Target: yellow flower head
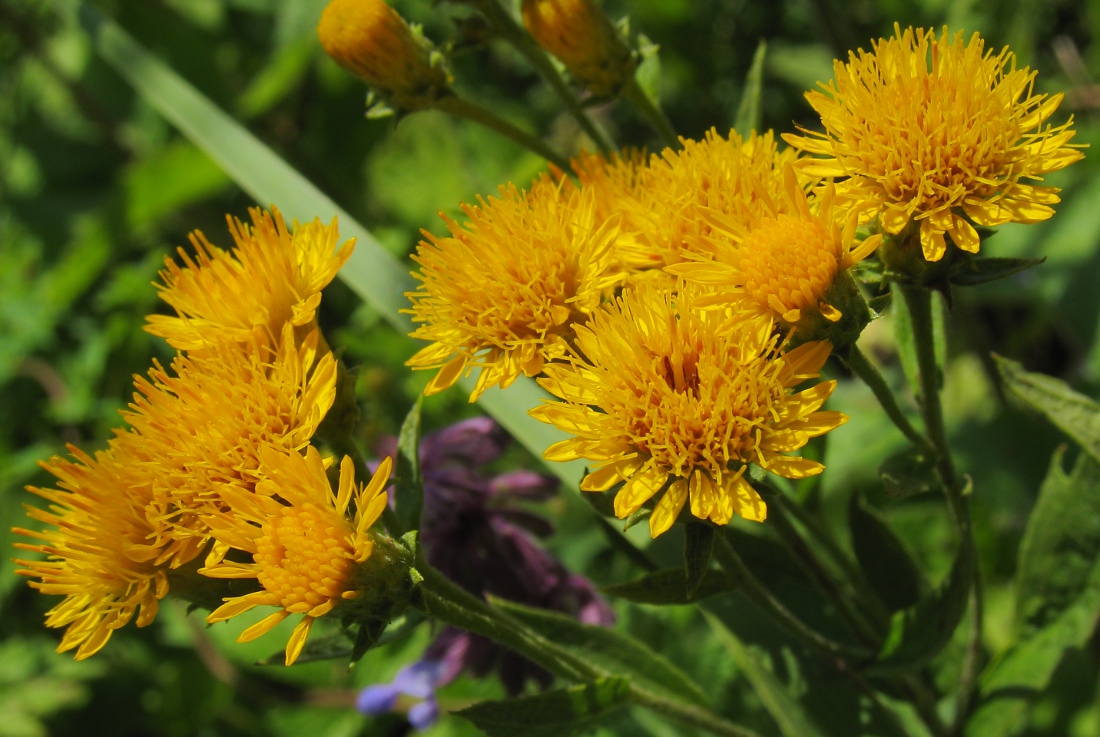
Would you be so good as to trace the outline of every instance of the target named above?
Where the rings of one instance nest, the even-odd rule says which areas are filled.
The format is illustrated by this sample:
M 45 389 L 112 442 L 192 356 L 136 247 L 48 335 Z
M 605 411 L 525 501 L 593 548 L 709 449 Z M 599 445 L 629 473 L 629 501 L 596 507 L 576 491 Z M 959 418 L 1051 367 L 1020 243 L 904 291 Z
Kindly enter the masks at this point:
M 301 327 L 313 321 L 321 298 L 320 293 L 350 256 L 355 242 L 351 239 L 337 250 L 338 234 L 336 223 L 324 227 L 319 220 L 297 226 L 292 234 L 276 209 L 270 214 L 255 208 L 250 211 L 252 226 L 227 218 L 236 246 L 230 253 L 211 245 L 200 231 L 190 235 L 196 251 L 194 259 L 182 249 L 178 249 L 183 268 L 170 258 L 166 259 L 166 269 L 161 272 L 160 296 L 177 311 L 178 317 L 149 315 L 146 331 L 166 339 L 175 348 L 192 352 L 205 350 L 221 343 L 247 343 L 255 337 L 270 346 L 277 342 L 286 323 Z
M 77 462 L 55 457 L 41 466 L 58 478 L 59 489 L 27 488 L 51 503 L 49 511 L 26 505 L 28 516 L 53 528 L 41 532 L 15 527 L 17 533 L 42 541 L 34 544 L 17 543 L 15 547 L 46 555 L 46 560 L 18 560 L 20 574 L 39 579 L 29 584 L 45 594 L 65 596 L 64 600 L 48 612 L 46 622 L 48 627 L 68 627 L 57 650 L 62 653 L 77 647 L 75 659 L 82 660 L 98 652 L 114 632 L 136 616 L 139 628 L 152 622 L 158 610 L 158 602 L 169 590 L 165 571 L 155 563 L 161 551 L 151 540 L 157 532 L 144 510 L 152 494 L 149 478 L 139 467 L 130 436 L 121 436 L 111 443 L 111 447 L 92 458 L 73 446 L 68 447 Z
M 564 356 L 576 325 L 584 322 L 622 277 L 612 269 L 618 218 L 597 219 L 593 194 L 543 178 L 536 182 L 530 191 L 520 192 L 512 185 L 500 188 L 500 199 L 479 200 L 480 206 L 463 206 L 469 220 L 464 226 L 445 218 L 452 236 L 438 238 L 426 232 L 415 259 L 421 266 L 419 290 L 409 293 L 414 321 L 423 324 L 410 335 L 433 342 L 406 362 L 414 369 L 440 369 L 424 392 L 431 395 L 452 386 L 462 374 L 477 366 L 481 371 L 471 401 L 495 383 L 505 388 L 520 375 L 537 376 L 547 361 Z
M 783 476 L 796 479 L 821 472 L 824 466 L 811 460 L 783 455 L 847 421 L 843 413 L 818 410 L 835 388 L 835 381 L 823 382 L 796 394 L 791 387 L 816 376 L 832 348 L 826 341 L 808 342 L 787 353 L 780 353 L 769 325 L 756 320 L 741 321 L 720 310 L 698 306 L 709 295 L 696 285 L 681 283 L 676 291 L 661 287 L 660 282 L 643 282 L 629 289 L 577 330 L 577 347 L 584 357 L 571 364 L 551 364 L 539 383 L 563 402 L 547 402 L 530 414 L 575 436 L 548 447 L 543 457 L 557 461 L 587 459 L 597 467 L 580 484 L 584 491 L 604 491 L 625 480 L 615 499 L 615 513 L 623 519 L 660 491 L 666 490 L 650 516 L 650 533 L 654 537 L 668 530 L 689 498 L 692 515 L 725 525 L 734 514 L 759 522 L 767 516 L 764 503 L 744 477 L 748 462 Z
M 638 154 L 608 159 L 597 156 L 582 157 L 574 164 L 584 188 L 595 189 L 602 212 L 622 212 L 622 238 L 618 247 L 620 259 L 627 267 L 637 269 L 658 268 L 702 255 L 710 258 L 712 249 L 707 239 L 712 227 L 699 213 L 704 208 L 735 222 L 743 222 L 753 215 L 761 196 L 777 202 L 784 189 L 782 172 L 784 164 L 795 159 L 794 150 L 778 151 L 772 132 L 759 135 L 754 132 L 744 139 L 734 131 L 724 138 L 712 129 L 701 142 L 684 139 L 682 151 L 667 149 L 659 156 L 652 156 L 647 165 L 642 165 Z
M 592 0 L 523 0 L 521 8 L 524 25 L 538 44 L 559 59 L 577 82 L 596 95 L 616 95 L 633 76 L 636 65 L 633 55 L 615 27 Z
M 758 211 L 741 222 L 712 212 L 703 214 L 712 227 L 712 237 L 707 238 L 714 260 L 684 262 L 667 267 L 668 272 L 682 276 L 687 280 L 717 288 L 731 299 L 747 296 L 761 314 L 792 326 L 815 313 L 834 323 L 842 318 L 841 307 L 830 303 L 838 276 L 874 251 L 882 237 L 879 233 L 856 243 L 857 213 L 853 210 L 846 213 L 835 207 L 834 185 L 825 185 L 820 197 L 811 201 L 798 183 L 793 169 L 788 165 L 784 171 L 786 188 L 776 200 L 765 194 L 759 198 Z
M 292 664 L 301 652 L 314 620 L 332 611 L 338 605 L 361 595 L 356 569 L 370 557 L 374 546 L 370 530 L 387 504 L 386 486 L 391 471 L 391 459 L 384 460 L 366 487 L 355 485 L 353 462 L 346 455 L 340 464 L 339 489 L 334 495 L 326 475 L 325 463 L 312 445 L 304 455 L 264 446 L 261 454 L 266 476 L 254 494 L 234 488 L 223 492 L 224 511 L 209 520 L 215 537 L 223 544 L 252 555 L 252 563 L 213 559 L 199 572 L 207 577 L 237 579 L 256 578 L 262 590 L 229 599 L 206 618 L 209 624 L 227 620 L 258 606 L 276 606 L 279 610 L 243 631 L 237 641 L 246 642 L 265 634 L 291 614 L 303 614 L 286 647 L 286 665 Z M 348 512 L 354 501 L 354 515 Z
M 847 64 L 834 62 L 835 81 L 805 96 L 821 117 L 826 133 L 783 136 L 794 147 L 826 157 L 799 162 L 805 172 L 821 177 L 850 177 L 838 186 L 838 193 L 880 213 L 883 230 L 896 235 L 913 219 L 920 220 L 920 240 L 926 261 L 939 261 L 946 251 L 944 232 L 964 251 L 978 252 L 980 239 L 971 222 L 988 227 L 1009 222 L 1036 223 L 1053 215 L 1050 205 L 1059 201 L 1056 188 L 1026 183 L 1082 159 L 1082 152 L 1068 143 L 1073 137 L 1072 119 L 1057 128 L 1047 124 L 1064 96 L 1033 94 L 1035 71 L 1015 68 L 1015 56 L 1005 48 L 998 55 L 986 50 L 977 32 L 964 44 L 962 32 L 950 36 L 946 28 L 938 39 L 933 30 L 895 28 L 895 37 L 874 42 L 873 53 L 851 53 Z
M 440 98 L 451 94 L 450 77 L 440 59 L 433 60 L 429 44 L 416 32 L 383 0 L 333 0 L 322 13 L 318 28 L 320 41 L 327 54 L 349 71 L 356 75 L 400 109 L 417 110 L 429 108 Z
M 296 346 L 291 325 L 286 327 L 275 357 L 263 359 L 256 343 L 248 354 L 225 343 L 202 355 L 176 356 L 170 373 L 156 363 L 148 378 L 137 377 L 133 404 L 122 416 L 132 426 L 136 442 L 140 444 L 144 472 L 155 481 L 150 505 L 169 538 L 161 555 L 175 567 L 195 558 L 205 548 L 210 536 L 203 516 L 223 506 L 222 495 L 230 487 L 252 493 L 263 477 L 259 448 L 270 446 L 295 452 L 305 448 L 336 398 L 336 361 L 329 351 L 318 357 L 319 331 L 313 330 Z

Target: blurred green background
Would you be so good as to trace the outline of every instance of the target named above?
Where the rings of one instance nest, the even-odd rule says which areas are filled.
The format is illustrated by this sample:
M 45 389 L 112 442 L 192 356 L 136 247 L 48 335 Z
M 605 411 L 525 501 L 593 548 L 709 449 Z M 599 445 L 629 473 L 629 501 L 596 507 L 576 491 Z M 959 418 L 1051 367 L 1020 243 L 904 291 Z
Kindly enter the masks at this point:
M 0 0 L 0 549 L 0 737 L 47 735 L 397 735 L 408 729 L 401 718 L 366 719 L 347 706 L 356 686 L 387 679 L 418 655 L 430 632 L 370 653 L 350 675 L 339 662 L 286 669 L 251 665 L 279 648 L 278 635 L 239 647 L 227 626 L 205 630 L 176 606 L 166 606 L 153 627 L 121 630 L 100 654 L 82 664 L 52 652 L 60 633 L 44 630 L 42 613 L 53 604 L 14 576 L 8 527 L 24 523 L 25 484 L 51 484 L 36 464 L 73 442 L 88 451 L 102 447 L 131 393 L 131 376 L 172 355 L 166 344 L 140 330 L 146 314 L 163 309 L 151 284 L 164 259 L 197 227 L 225 248 L 224 215 L 243 216 L 252 203 L 216 165 L 170 126 L 97 57 L 70 11 L 41 0 Z M 540 160 L 472 124 L 427 112 L 402 121 L 364 119 L 364 87 L 323 55 L 313 32 L 325 0 L 104 0 L 95 4 L 368 227 L 394 255 L 407 256 L 423 228 L 440 230 L 437 215 L 511 180 L 524 185 L 541 168 Z M 994 655 L 1009 644 L 1013 623 L 1012 577 L 1020 535 L 1060 435 L 1042 421 L 1004 402 L 989 366 L 990 350 L 1022 361 L 1029 369 L 1059 376 L 1093 397 L 1100 393 L 1100 162 L 1090 153 L 1084 161 L 1050 179 L 1065 189 L 1057 217 L 1043 225 L 1005 227 L 982 250 L 1000 256 L 1047 256 L 1047 263 L 1017 278 L 959 293 L 949 321 L 946 405 L 962 469 L 974 476 L 978 542 L 987 582 L 986 647 Z M 783 131 L 815 122 L 801 92 L 830 76 L 832 59 L 891 31 L 894 23 L 980 31 L 991 48 L 1009 44 L 1023 63 L 1038 69 L 1041 91 L 1065 91 L 1083 143 L 1098 142 L 1100 1 L 957 0 L 887 1 L 615 0 L 604 7 L 660 46 L 662 103 L 681 134 L 697 138 L 712 126 L 724 133 L 732 123 L 757 41 L 769 41 L 762 102 L 764 126 Z M 843 540 L 848 497 L 859 490 L 877 503 L 938 581 L 951 562 L 954 534 L 939 499 L 918 496 L 899 503 L 884 497 L 876 468 L 903 443 L 863 386 L 844 380 L 831 404 L 853 418 L 818 447 L 830 468 L 819 483 L 798 490 L 832 522 Z M 389 328 L 338 281 L 326 291 L 320 318 L 331 343 L 346 347 L 364 409 L 363 443 L 393 432 L 428 377 L 412 375 L 401 365 L 418 347 Z M 705 685 L 723 712 L 767 734 L 775 731 L 757 699 L 690 610 L 619 605 L 621 626 L 645 639 Z M 465 49 L 452 60 L 461 91 L 569 151 L 580 145 L 575 128 L 520 56 L 502 45 Z M 1027 734 L 1100 737 L 1097 679 L 1100 645 L 1095 638 L 1086 650 L 1068 658 L 1029 714 Z M 793 668 L 788 644 L 737 599 L 728 606 L 756 633 L 751 644 L 832 735 L 880 734 L 849 684 L 806 696 L 808 674 Z M 630 568 L 609 553 L 575 489 L 548 506 L 560 528 L 551 543 L 570 566 L 604 584 L 625 579 Z M 761 536 L 758 560 L 792 608 L 817 606 L 797 567 Z M 407 0 L 395 6 L 438 43 L 454 36 L 464 5 Z M 593 111 L 622 144 L 653 145 L 640 117 L 613 103 Z M 425 402 L 427 431 L 477 411 L 457 389 Z M 888 319 L 872 324 L 864 343 L 902 387 Z M 444 708 L 502 694 L 498 685 L 461 679 L 443 692 Z M 690 734 L 633 711 L 618 728 L 621 734 Z M 460 719 L 444 718 L 430 735 L 477 733 Z M 682 542 L 672 532 L 653 552 L 674 562 Z M 938 672 L 946 688 L 956 679 L 946 654 Z M 537 461 L 519 450 L 508 460 L 537 468 Z

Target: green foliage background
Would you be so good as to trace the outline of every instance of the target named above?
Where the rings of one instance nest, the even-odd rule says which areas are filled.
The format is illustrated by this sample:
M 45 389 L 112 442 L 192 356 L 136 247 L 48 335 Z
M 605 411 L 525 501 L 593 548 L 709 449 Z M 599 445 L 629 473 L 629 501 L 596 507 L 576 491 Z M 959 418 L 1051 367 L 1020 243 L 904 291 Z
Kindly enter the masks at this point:
M 168 604 L 152 627 L 122 629 L 99 655 L 81 664 L 51 652 L 59 636 L 41 625 L 50 602 L 14 576 L 8 527 L 23 523 L 24 485 L 51 483 L 35 463 L 73 443 L 89 451 L 103 445 L 131 393 L 131 375 L 172 356 L 166 344 L 140 330 L 146 314 L 162 309 L 150 284 L 163 260 L 196 227 L 225 247 L 224 214 L 242 217 L 252 203 L 214 163 L 172 128 L 97 56 L 66 5 L 33 0 L 0 0 L 0 549 L 0 737 L 46 735 L 390 735 L 406 728 L 398 716 L 370 721 L 348 707 L 356 686 L 386 680 L 417 656 L 430 635 L 423 627 L 410 639 L 372 652 L 349 674 L 339 661 L 285 669 L 252 665 L 279 648 L 278 634 L 241 647 L 228 626 L 205 629 Z M 437 215 L 511 180 L 522 186 L 540 169 L 541 160 L 473 125 L 428 112 L 400 121 L 363 119 L 365 89 L 322 54 L 313 31 L 324 0 L 101 0 L 99 7 L 369 228 L 395 256 L 407 256 L 423 228 L 440 230 Z M 974 477 L 977 544 L 986 579 L 985 646 L 995 657 L 1013 642 L 1017 553 L 1029 514 L 1062 434 L 1003 397 L 990 351 L 1018 360 L 1028 369 L 1061 377 L 1089 397 L 1100 392 L 1100 159 L 1090 152 L 1083 162 L 1049 179 L 1065 189 L 1057 217 L 1040 226 L 1008 226 L 982 246 L 984 255 L 1048 258 L 1044 265 L 1013 279 L 959 292 L 948 325 L 945 405 L 960 468 Z M 831 75 L 831 60 L 892 31 L 893 22 L 980 31 L 991 48 L 1009 44 L 1023 63 L 1038 69 L 1040 91 L 1067 90 L 1082 144 L 1099 141 L 1100 2 L 1020 0 L 775 1 L 623 0 L 605 6 L 661 46 L 661 99 L 681 134 L 695 137 L 731 126 L 758 39 L 769 43 L 762 102 L 764 126 L 785 130 L 815 122 L 801 92 Z M 877 468 L 904 443 L 863 385 L 844 379 L 831 404 L 853 418 L 817 448 L 830 468 L 820 482 L 796 490 L 847 541 L 848 502 L 853 493 L 863 494 L 899 532 L 911 553 L 938 583 L 952 563 L 954 533 L 941 500 L 929 494 L 894 500 L 883 492 Z M 320 318 L 331 343 L 346 346 L 364 408 L 363 443 L 395 431 L 426 379 L 401 365 L 417 349 L 338 281 L 325 294 Z M 651 644 L 694 677 L 724 714 L 766 734 L 776 729 L 757 694 L 694 609 L 618 604 L 620 627 Z M 737 595 L 724 599 L 723 612 L 780 683 L 830 735 L 891 734 L 825 660 L 796 651 L 773 625 Z M 457 83 L 465 94 L 568 149 L 576 134 L 549 92 L 515 52 L 495 45 L 455 56 Z M 1029 735 L 1100 737 L 1099 643 L 1094 635 L 1086 647 L 1068 655 L 1019 726 Z M 605 585 L 630 578 L 629 565 L 611 553 L 575 489 L 565 489 L 549 509 L 560 525 L 552 545 L 570 566 Z M 822 608 L 795 559 L 760 530 L 744 527 L 754 569 L 793 610 L 820 619 Z M 437 41 L 453 35 L 462 7 L 404 0 L 395 5 Z M 862 338 L 899 388 L 906 382 L 887 321 L 878 321 Z M 456 390 L 425 401 L 425 429 L 430 431 L 478 411 Z M 643 122 L 626 109 L 606 105 L 595 112 L 625 142 L 652 144 Z M 443 706 L 453 710 L 502 693 L 496 684 L 462 679 L 443 691 Z M 630 711 L 616 728 L 621 734 L 687 735 L 641 711 Z M 931 666 L 945 687 L 955 682 L 960 639 Z M 656 557 L 675 565 L 683 542 L 678 529 L 650 548 Z M 477 733 L 460 718 L 444 718 L 430 735 Z M 536 467 L 538 462 L 518 449 L 508 461 Z

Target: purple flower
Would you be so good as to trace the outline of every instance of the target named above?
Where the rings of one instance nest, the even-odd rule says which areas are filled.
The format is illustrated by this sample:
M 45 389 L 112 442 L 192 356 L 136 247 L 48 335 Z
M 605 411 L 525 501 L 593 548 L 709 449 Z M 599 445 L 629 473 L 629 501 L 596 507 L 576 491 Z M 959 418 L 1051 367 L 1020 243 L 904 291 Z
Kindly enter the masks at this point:
M 611 626 L 614 614 L 587 579 L 571 572 L 536 541 L 553 533 L 553 525 L 544 517 L 523 508 L 522 502 L 549 500 L 560 485 L 555 478 L 524 469 L 491 476 L 477 469 L 501 457 L 511 439 L 491 418 L 479 417 L 458 423 L 423 438 L 419 451 L 424 488 L 424 504 L 420 539 L 430 563 L 463 588 L 478 595 L 490 594 L 523 604 L 564 612 L 587 624 Z M 447 684 L 463 670 L 480 677 L 497 670 L 509 695 L 521 694 L 530 679 L 545 688 L 552 682 L 551 674 L 519 655 L 484 638 L 449 626 L 443 628 L 419 662 L 401 672 L 430 673 L 433 688 Z M 383 704 L 385 692 L 371 690 L 393 688 L 402 694 L 415 695 L 406 690 L 413 675 L 400 676 L 389 686 L 371 686 L 360 695 L 361 702 L 371 691 L 370 704 Z M 425 700 L 409 710 L 409 720 L 434 719 L 439 710 L 433 696 L 416 696 Z M 380 457 L 396 455 L 397 439 L 387 437 L 376 449 Z

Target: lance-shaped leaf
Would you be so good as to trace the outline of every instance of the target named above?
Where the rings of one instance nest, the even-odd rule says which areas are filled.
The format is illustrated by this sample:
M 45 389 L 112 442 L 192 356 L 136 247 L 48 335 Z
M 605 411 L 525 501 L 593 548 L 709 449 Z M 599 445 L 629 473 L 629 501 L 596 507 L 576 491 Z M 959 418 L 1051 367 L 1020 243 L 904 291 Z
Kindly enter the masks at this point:
M 492 603 L 523 624 L 560 646 L 572 652 L 600 670 L 607 676 L 627 677 L 635 688 L 658 697 L 709 707 L 708 700 L 697 684 L 680 669 L 637 639 L 608 628 L 581 624 L 570 617 L 550 611 L 528 607 L 501 599 L 492 598 Z
M 491 737 L 567 737 L 584 733 L 605 723 L 617 715 L 629 701 L 629 680 L 625 678 L 609 677 L 573 687 L 552 690 L 539 694 L 498 701 L 485 701 L 452 713 L 467 719 Z
M 967 535 L 961 543 L 953 565 L 945 581 L 935 591 L 911 608 L 894 613 L 890 631 L 880 653 L 878 662 L 869 668 L 867 672 L 879 674 L 916 669 L 926 664 L 946 646 L 966 611 L 974 561 L 974 548 Z
M 761 105 L 763 74 L 767 45 L 765 40 L 761 39 L 754 53 L 753 60 L 745 80 L 745 84 L 736 115 L 734 127 L 742 137 L 747 137 L 752 130 L 759 131 L 761 127 L 762 115 Z
M 1027 722 L 1025 716 L 1031 701 L 1046 688 L 1067 651 L 1085 646 L 1091 638 L 1100 618 L 1100 465 L 1089 454 L 1080 454 L 1070 476 L 1063 471 L 1064 448 L 1056 451 L 1020 547 L 1017 583 L 1017 642 L 1002 656 L 987 667 L 980 680 L 981 701 L 966 725 L 966 737 L 1005 737 L 1019 731 Z
M 420 528 L 421 517 L 423 505 L 423 481 L 419 458 L 420 433 L 422 398 L 418 396 L 417 400 L 405 418 L 400 430 L 395 468 L 395 510 L 405 530 L 415 530 Z
M 916 605 L 926 584 L 919 567 L 903 543 L 877 511 L 867 507 L 857 494 L 853 494 L 849 509 L 849 524 L 854 551 L 868 583 L 886 607 L 893 613 Z
M 722 571 L 712 569 L 705 571 L 693 594 L 687 595 L 685 569 L 677 567 L 653 572 L 633 581 L 609 586 L 601 588 L 601 592 L 612 597 L 622 598 L 638 603 L 661 605 L 682 605 L 692 603 L 714 595 L 734 590 L 736 585 L 732 578 Z
M 962 286 L 970 286 L 979 285 L 1015 275 L 1044 262 L 1047 257 L 1037 258 L 981 258 L 971 259 L 965 266 L 951 275 L 950 282 Z
M 1068 435 L 1096 460 L 1100 460 L 1100 405 L 1089 398 L 1073 390 L 1064 382 L 1056 378 L 1041 374 L 1028 372 L 1017 362 L 994 355 L 998 369 L 1007 388 L 1029 406 L 1044 415 L 1056 426 Z
M 742 641 L 725 624 L 715 613 L 702 608 L 703 615 L 738 669 L 747 679 L 766 709 L 770 713 L 784 737 L 821 737 L 822 733 L 806 714 L 799 703 L 793 698 L 774 674 L 759 663 Z

